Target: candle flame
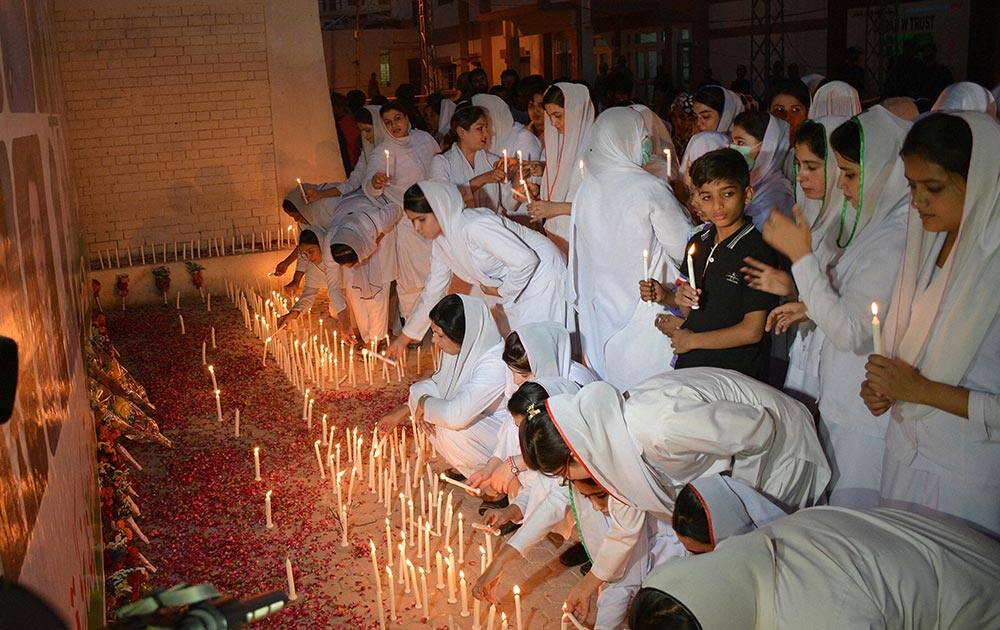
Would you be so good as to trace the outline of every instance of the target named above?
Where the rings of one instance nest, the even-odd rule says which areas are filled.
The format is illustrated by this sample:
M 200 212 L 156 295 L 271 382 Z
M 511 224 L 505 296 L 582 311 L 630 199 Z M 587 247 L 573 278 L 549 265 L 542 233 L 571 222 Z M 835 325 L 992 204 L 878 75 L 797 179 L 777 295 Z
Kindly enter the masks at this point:
M 272 490 L 267 490 L 265 494 L 266 498 L 270 498 L 272 495 Z
M 644 260 L 646 257 L 647 259 L 649 254 L 648 250 L 644 249 L 642 253 Z
M 873 315 L 877 317 L 878 313 L 878 306 L 876 302 L 871 303 L 871 311 Z
M 464 570 L 460 570 L 459 572 L 460 578 L 464 580 L 465 579 Z
M 255 454 L 258 453 L 259 453 L 260 448 L 259 446 L 255 446 L 254 449 L 253 448 Z
M 220 390 L 216 389 L 217 390 L 214 390 L 215 395 L 217 398 L 220 394 L 221 393 Z
M 214 366 L 209 364 L 208 369 L 210 372 L 214 372 Z M 873 302 L 873 306 L 874 308 L 874 304 Z
M 513 592 L 515 596 L 519 596 L 521 592 L 519 585 L 514 585 L 513 588 Z
M 695 252 L 695 245 L 693 244 L 689 247 L 688 251 L 688 255 L 690 256 L 693 256 Z

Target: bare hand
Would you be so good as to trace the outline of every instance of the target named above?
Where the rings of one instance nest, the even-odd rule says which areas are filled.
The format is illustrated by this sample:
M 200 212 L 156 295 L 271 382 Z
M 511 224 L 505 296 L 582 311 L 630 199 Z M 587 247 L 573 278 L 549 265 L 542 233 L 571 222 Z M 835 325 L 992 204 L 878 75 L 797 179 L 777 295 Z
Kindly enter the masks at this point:
M 403 423 L 409 417 L 409 409 L 407 405 L 401 405 L 386 414 L 380 419 L 379 424 L 383 429 L 391 431 L 395 427 Z
M 280 261 L 276 266 L 274 272 L 274 276 L 280 276 L 284 274 L 291 263 L 284 261 Z
M 405 349 L 413 340 L 405 335 L 401 334 L 391 341 L 384 354 L 389 358 L 395 360 L 399 360 L 402 356 Z
M 917 369 L 903 361 L 879 355 L 874 354 L 869 356 L 866 366 L 866 379 L 874 392 L 884 397 L 898 401 L 911 402 L 919 402 L 927 381 Z
M 288 323 L 295 320 L 299 317 L 300 313 L 299 311 L 290 311 L 290 312 L 278 318 L 276 322 L 276 331 L 281 329 L 283 327 Z
M 569 591 L 565 600 L 565 611 L 573 615 L 579 620 L 585 620 L 589 614 L 593 599 L 599 588 L 603 583 L 599 578 L 594 577 L 592 573 L 588 573 L 573 587 Z
M 560 212 L 559 204 L 550 201 L 540 200 L 534 200 L 528 207 L 528 213 L 533 221 L 538 221 L 559 216 Z
M 490 484 L 490 479 L 495 469 L 503 463 L 503 460 L 492 456 L 483 467 L 474 473 L 467 479 L 466 483 L 472 487 L 484 489 L 488 488 Z
M 520 184 L 511 188 L 515 198 L 521 201 L 528 201 L 524 191 L 526 188 L 531 197 L 532 200 L 537 200 L 540 192 L 540 188 L 537 183 L 530 182 L 526 182 L 522 187 Z
M 520 508 L 515 505 L 509 505 L 508 507 L 500 509 L 488 509 L 484 514 L 484 524 L 491 527 L 500 527 L 510 522 L 515 522 L 523 518 Z
M 639 282 L 640 295 L 641 301 L 652 302 L 662 304 L 666 300 L 668 293 L 664 285 L 654 279 L 646 279 Z
M 485 572 L 477 579 L 472 588 L 472 593 L 473 597 L 482 601 L 487 601 L 495 604 L 498 603 L 497 588 L 502 572 L 502 567 L 495 559 L 487 568 Z
M 524 173 L 525 177 L 541 177 L 544 173 L 545 163 L 541 161 L 526 160 L 524 163 Z
M 695 308 L 700 302 L 701 289 L 695 289 L 688 283 L 683 283 L 678 286 L 675 292 L 675 302 L 679 307 L 686 308 Z
M 391 181 L 389 176 L 385 172 L 380 170 L 375 173 L 372 177 L 371 181 L 373 188 L 377 189 L 381 189 L 388 185 Z
M 654 321 L 654 325 L 664 334 L 669 336 L 686 321 L 669 313 L 658 314 Z
M 490 480 L 490 484 L 496 492 L 503 494 L 509 494 L 511 483 L 517 479 L 507 461 L 503 461 L 502 464 L 493 470 Z
M 477 188 L 490 184 L 498 184 L 507 180 L 502 170 L 498 170 L 494 168 L 479 175 L 470 180 L 470 184 L 475 184 Z
M 742 260 L 747 264 L 740 269 L 746 282 L 751 288 L 773 294 L 782 297 L 791 297 L 797 293 L 794 280 L 789 273 L 762 262 L 752 257 L 746 257 Z
M 793 208 L 793 219 L 788 218 L 775 208 L 771 212 L 763 227 L 763 239 L 775 249 L 790 259 L 793 263 L 812 252 L 811 229 L 797 203 Z
M 765 331 L 780 335 L 796 324 L 808 320 L 807 309 L 806 305 L 802 302 L 788 302 L 773 309 L 768 315 L 765 326 Z
M 299 286 L 299 283 L 294 279 L 282 287 L 282 291 L 285 295 L 289 296 L 293 296 L 297 294 Z
M 877 393 L 867 380 L 862 383 L 860 395 L 864 403 L 872 415 L 878 417 L 888 411 L 894 403 L 892 399 Z
M 500 296 L 498 288 L 494 287 L 490 287 L 482 284 L 480 284 L 480 289 L 483 293 L 485 295 L 496 297 Z

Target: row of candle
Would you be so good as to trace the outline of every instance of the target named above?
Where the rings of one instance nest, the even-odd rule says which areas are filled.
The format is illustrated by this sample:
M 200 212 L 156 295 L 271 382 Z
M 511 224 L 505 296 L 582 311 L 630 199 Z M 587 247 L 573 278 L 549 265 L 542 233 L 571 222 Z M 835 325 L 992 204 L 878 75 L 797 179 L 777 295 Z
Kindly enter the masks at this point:
M 153 264 L 164 264 L 171 261 L 178 262 L 186 260 L 242 254 L 250 252 L 289 248 L 297 245 L 295 228 L 290 225 L 284 230 L 269 230 L 239 235 L 238 244 L 236 235 L 231 237 L 228 247 L 224 237 L 213 237 L 203 240 L 199 238 L 186 241 L 173 241 L 172 250 L 168 249 L 168 243 L 141 244 L 138 248 L 114 246 L 114 248 L 96 249 L 99 269 L 111 269 L 134 266 L 135 258 L 140 265 Z

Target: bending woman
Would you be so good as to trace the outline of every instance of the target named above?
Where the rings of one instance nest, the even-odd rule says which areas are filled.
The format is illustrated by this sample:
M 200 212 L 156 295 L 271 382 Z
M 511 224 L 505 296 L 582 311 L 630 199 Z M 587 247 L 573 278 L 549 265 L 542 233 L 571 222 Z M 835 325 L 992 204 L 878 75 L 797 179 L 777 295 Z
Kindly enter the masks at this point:
M 487 306 L 481 299 L 453 294 L 445 297 L 431 310 L 433 341 L 443 352 L 440 368 L 431 378 L 416 382 L 410 388 L 408 403 L 393 410 L 382 419 L 383 425 L 390 429 L 412 415 L 416 422 L 428 424 L 429 437 L 437 451 L 453 468 L 466 477 L 483 466 L 495 449 L 503 417 L 504 365 L 500 357 L 502 340 Z
M 514 328 L 535 321 L 563 321 L 565 312 L 564 291 L 565 264 L 557 248 L 542 235 L 482 208 L 465 209 L 457 187 L 434 181 L 424 181 L 411 187 L 405 195 L 405 210 L 417 233 L 433 244 L 427 281 L 399 337 L 392 342 L 389 353 L 396 357 L 406 344 L 422 338 L 429 324 L 428 313 L 447 291 L 453 274 L 481 289 L 484 294 L 498 298 L 509 325 Z

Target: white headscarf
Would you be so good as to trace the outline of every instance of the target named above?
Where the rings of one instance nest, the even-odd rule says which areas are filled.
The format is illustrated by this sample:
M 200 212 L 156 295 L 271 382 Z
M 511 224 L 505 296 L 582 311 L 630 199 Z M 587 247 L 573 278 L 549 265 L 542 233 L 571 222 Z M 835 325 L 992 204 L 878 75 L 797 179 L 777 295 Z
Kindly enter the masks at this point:
M 905 255 L 884 328 L 885 349 L 892 355 L 916 367 L 925 378 L 950 384 L 958 384 L 968 370 L 1000 308 L 1000 210 L 1000 173 L 996 161 L 996 151 L 1000 143 L 1000 127 L 994 119 L 984 114 L 958 113 L 971 129 L 973 142 L 962 221 L 957 238 L 945 264 L 933 277 L 926 289 L 921 286 L 930 273 L 938 254 L 941 235 L 925 231 L 916 211 L 909 214 Z M 899 420 L 917 420 L 933 409 L 928 406 L 898 402 L 892 406 L 893 417 Z M 951 303 L 955 307 L 945 310 L 944 305 Z
M 808 89 L 811 96 L 815 94 L 821 82 L 826 78 L 822 75 L 814 73 L 801 77 L 800 80 Z
M 445 245 L 438 250 L 447 255 L 449 268 L 467 282 L 473 279 L 483 284 L 488 284 L 492 281 L 482 275 L 474 261 L 464 231 L 464 217 L 479 212 L 493 215 L 488 210 L 479 208 L 467 209 L 458 188 L 454 184 L 430 180 L 417 182 L 428 202 L 441 229 L 441 234 L 436 238 L 444 240 Z
M 496 154 L 512 145 L 509 136 L 514 127 L 514 121 L 509 107 L 506 102 L 497 96 L 488 94 L 477 94 L 472 97 L 473 105 L 481 107 L 486 110 L 491 132 L 491 142 L 489 150 Z
M 975 83 L 967 81 L 963 81 L 948 86 L 942 91 L 930 111 L 961 112 L 981 112 L 995 117 L 997 113 L 997 105 L 993 94 L 985 88 Z
M 373 135 L 374 147 L 378 146 L 390 136 L 381 118 L 381 106 L 375 105 L 365 105 L 364 107 L 371 113 L 373 124 Z
M 559 324 L 548 322 L 527 324 L 515 330 L 526 353 L 534 380 L 540 377 L 557 377 L 568 378 L 573 361 L 569 334 L 565 327 Z
M 475 364 L 481 356 L 499 344 L 502 340 L 494 320 L 486 304 L 482 299 L 466 295 L 459 295 L 463 304 L 465 320 L 465 334 L 459 353 L 455 355 L 443 353 L 439 369 L 431 378 L 440 393 L 440 398 L 451 399 L 473 374 Z
M 809 119 L 815 119 L 828 116 L 838 116 L 853 117 L 862 112 L 860 100 L 857 90 L 846 82 L 840 81 L 831 81 L 818 88 L 813 96 L 808 115 Z
M 442 138 L 449 133 L 451 120 L 456 109 L 456 103 L 450 99 L 442 99 L 440 105 L 437 134 Z
M 754 224 L 759 225 L 766 216 L 775 206 L 783 213 L 790 216 L 792 199 L 792 191 L 791 184 L 784 174 L 783 165 L 789 149 L 790 128 L 788 124 L 774 116 L 768 114 L 769 120 L 759 152 L 750 171 L 750 183 L 754 191 L 754 195 L 747 208 L 747 214 L 755 219 Z
M 583 387 L 575 396 L 561 395 L 548 398 L 546 404 L 549 416 L 570 450 L 592 479 L 620 502 L 638 509 L 663 514 L 671 514 L 674 500 L 650 472 L 627 426 L 623 410 L 624 401 L 616 389 L 606 382 L 595 382 Z
M 830 116 L 811 121 L 823 126 L 826 155 L 824 162 L 824 173 L 825 191 L 822 199 L 816 200 L 807 198 L 798 182 L 794 182 L 796 202 L 809 221 L 812 229 L 813 252 L 819 257 L 821 252 L 833 253 L 820 245 L 829 236 L 819 228 L 827 229 L 831 223 L 827 220 L 829 213 L 839 212 L 843 204 L 843 194 L 838 185 L 840 170 L 828 138 L 834 130 L 849 119 L 845 117 Z M 831 261 L 820 258 L 820 265 L 823 269 Z M 836 233 L 828 238 L 835 239 Z
M 578 160 L 589 144 L 591 129 L 594 123 L 594 111 L 588 88 L 582 85 L 562 82 L 553 85 L 563 93 L 564 107 L 564 133 L 560 134 L 551 123 L 549 117 L 545 116 L 544 137 L 544 144 L 546 152 L 546 164 L 541 195 L 544 199 L 552 201 L 569 202 L 579 185 L 581 177 L 578 166 Z
M 649 108 L 640 104 L 632 104 L 631 108 L 640 113 L 642 117 L 646 134 L 650 138 L 652 145 L 651 161 L 643 168 L 661 179 L 667 180 L 667 157 L 663 151 L 669 150 L 670 156 L 670 179 L 676 178 L 679 174 L 679 160 L 669 128 L 664 121 Z
M 298 211 L 306 221 L 308 226 L 315 226 L 325 229 L 330 226 L 337 211 L 340 201 L 340 197 L 329 197 L 318 200 L 312 203 L 307 203 L 303 197 L 297 185 L 286 195 L 285 200 L 291 203 Z
M 545 376 L 547 377 L 532 378 L 531 381 L 543 387 L 550 397 L 561 395 L 574 395 L 581 389 L 580 385 L 566 378 L 558 376 Z
M 731 133 L 734 119 L 745 110 L 742 100 L 739 95 L 735 92 L 718 85 L 707 86 L 721 91 L 724 99 L 723 111 L 719 112 L 720 118 L 715 131 L 721 132 L 727 134 Z
M 786 515 L 784 511 L 754 489 L 726 475 L 715 474 L 694 480 L 688 484 L 701 503 L 706 514 L 709 526 L 710 544 L 715 545 L 727 538 L 752 531 L 776 519 Z
M 325 238 L 321 239 L 324 260 L 328 268 L 336 268 L 337 264 L 333 259 L 330 247 L 334 244 L 346 244 L 354 250 L 358 258 L 358 263 L 349 275 L 353 283 L 353 288 L 359 291 L 360 299 L 370 299 L 382 291 L 386 284 L 383 278 L 383 270 L 376 265 L 365 264 L 378 250 L 379 228 L 369 212 L 375 210 L 371 201 L 363 194 L 344 196 L 335 226 L 326 232 Z
M 728 147 L 730 143 L 730 138 L 726 134 L 719 132 L 700 132 L 693 135 L 688 143 L 682 160 L 680 164 L 681 172 L 685 174 L 689 171 L 691 164 L 703 155 L 711 151 Z

